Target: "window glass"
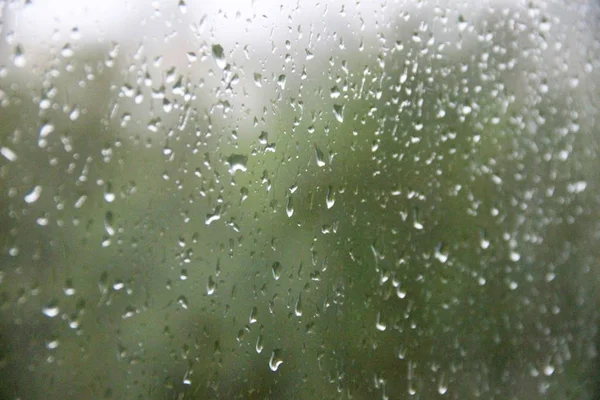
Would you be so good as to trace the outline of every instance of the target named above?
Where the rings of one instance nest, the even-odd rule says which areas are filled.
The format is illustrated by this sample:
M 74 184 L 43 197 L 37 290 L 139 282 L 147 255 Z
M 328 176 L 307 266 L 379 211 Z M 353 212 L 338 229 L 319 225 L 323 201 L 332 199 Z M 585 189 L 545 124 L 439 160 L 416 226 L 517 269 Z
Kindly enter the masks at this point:
M 327 1 L 223 0 L 218 2 L 29 0 L 0 2 L 0 399 L 318 399 L 474 399 L 594 399 L 600 395 L 598 372 L 600 265 L 599 85 L 600 79 L 599 5 L 593 1 Z

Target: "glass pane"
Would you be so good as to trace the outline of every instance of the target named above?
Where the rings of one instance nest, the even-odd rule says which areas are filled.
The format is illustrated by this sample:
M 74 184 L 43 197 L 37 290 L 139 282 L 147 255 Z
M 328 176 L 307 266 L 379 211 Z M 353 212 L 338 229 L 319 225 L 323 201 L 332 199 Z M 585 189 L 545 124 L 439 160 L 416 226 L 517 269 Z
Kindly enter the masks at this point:
M 599 133 L 600 7 L 595 1 L 319 1 L 229 0 L 216 2 L 27 0 L 0 2 L 0 398 L 13 399 L 264 399 L 432 399 L 593 399 L 599 397 L 600 215 Z

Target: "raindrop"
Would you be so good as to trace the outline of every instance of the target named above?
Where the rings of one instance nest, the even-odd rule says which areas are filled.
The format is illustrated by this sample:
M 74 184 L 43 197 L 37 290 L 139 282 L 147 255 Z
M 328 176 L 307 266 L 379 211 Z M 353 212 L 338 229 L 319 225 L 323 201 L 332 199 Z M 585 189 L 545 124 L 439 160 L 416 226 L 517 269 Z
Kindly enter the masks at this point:
M 303 312 L 302 311 L 302 301 L 301 294 L 299 294 L 294 308 L 294 312 L 297 317 L 301 317 Z
M 324 160 L 324 156 L 321 150 L 315 144 L 314 146 L 317 166 L 322 167 L 326 165 L 326 163 Z
M 208 279 L 207 286 L 207 295 L 209 295 L 209 296 L 215 293 L 217 285 L 215 281 L 214 280 L 212 275 L 210 275 Z
M 333 107 L 333 111 L 334 115 L 338 122 L 342 123 L 344 119 L 344 112 L 345 106 L 336 104 L 334 104 Z
M 442 373 L 438 386 L 438 393 L 441 395 L 443 395 L 447 393 L 448 388 L 444 381 L 444 376 Z
M 294 212 L 293 204 L 292 200 L 292 196 L 291 195 L 287 197 L 286 210 L 286 215 L 290 218 L 293 216 Z
M 510 260 L 514 262 L 518 262 L 520 260 L 521 256 L 518 252 L 514 251 L 511 251 L 510 254 Z
M 485 231 L 482 231 L 480 237 L 480 247 L 485 250 L 485 249 L 489 248 L 490 244 L 490 242 Z
M 39 199 L 42 192 L 42 187 L 38 185 L 37 184 L 24 198 L 25 202 L 29 204 L 31 204 L 35 202 Z
M 107 211 L 105 215 L 105 217 L 104 224 L 106 233 L 110 236 L 112 236 L 115 234 L 115 230 L 112 225 L 113 225 L 113 215 L 111 211 Z
M 225 68 L 227 64 L 225 58 L 224 51 L 223 47 L 219 44 L 214 44 L 216 45 L 212 45 L 212 54 L 218 67 L 221 69 Z
M 14 59 L 13 61 L 15 66 L 19 67 L 20 68 L 24 67 L 27 63 L 27 61 L 24 55 L 22 47 L 18 45 L 15 50 Z
M 282 74 L 278 76 L 277 83 L 283 91 L 285 89 L 286 79 L 286 75 Z
M 187 298 L 185 296 L 181 295 L 177 300 L 177 301 L 180 305 L 182 308 L 187 310 L 189 305 Z
M 331 184 L 328 188 L 328 190 L 326 196 L 326 205 L 328 209 L 330 209 L 334 206 L 335 202 L 335 192 L 332 187 Z
M 0 154 L 6 158 L 7 160 L 12 162 L 13 161 L 17 160 L 17 156 L 15 152 L 12 150 L 6 147 L 0 147 Z
M 260 354 L 262 351 L 264 347 L 263 338 L 262 334 L 259 334 L 259 335 L 256 342 L 255 348 L 256 352 Z
M 269 361 L 269 365 L 270 369 L 274 372 L 277 371 L 280 366 L 283 362 L 282 358 L 281 357 L 281 350 L 277 349 L 274 349 L 272 353 Z
M 381 321 L 381 313 L 379 312 L 377 313 L 376 324 L 376 329 L 379 331 L 385 331 L 387 327 L 387 325 Z
M 423 224 L 419 221 L 419 212 L 418 208 L 415 207 L 414 212 L 414 219 L 413 224 L 414 228 L 418 230 L 422 230 L 424 228 Z
M 251 312 L 249 318 L 249 323 L 252 324 L 256 323 L 257 322 L 257 318 L 258 310 L 256 306 L 254 306 L 251 310 Z
M 263 79 L 261 74 L 259 73 L 254 73 L 254 80 L 255 84 L 259 87 L 262 87 L 262 79 Z
M 282 270 L 283 268 L 281 263 L 277 261 L 272 264 L 272 273 L 275 280 L 279 280 L 281 276 Z
M 218 220 L 220 220 L 221 216 L 220 211 L 220 207 L 217 207 L 214 212 L 215 213 L 210 213 L 206 215 L 205 221 L 205 225 L 210 225 L 214 222 Z
M 51 302 L 46 305 L 42 308 L 42 313 L 48 317 L 53 318 L 57 316 L 59 314 L 60 310 L 58 306 L 58 304 L 56 300 L 52 300 Z
M 233 154 L 227 158 L 227 163 L 229 166 L 229 173 L 233 176 L 238 170 L 243 172 L 247 171 L 247 165 L 248 157 L 244 155 L 238 154 Z
M 112 185 L 109 181 L 106 186 L 104 194 L 104 198 L 107 203 L 111 203 L 115 200 L 116 196 L 113 192 L 112 189 Z
M 182 14 L 186 14 L 187 10 L 187 6 L 185 2 L 182 0 L 180 0 L 178 4 L 178 7 L 180 11 Z
M 446 247 L 444 243 L 440 243 L 437 247 L 435 251 L 435 258 L 442 263 L 445 263 L 448 259 L 448 254 L 446 250 Z

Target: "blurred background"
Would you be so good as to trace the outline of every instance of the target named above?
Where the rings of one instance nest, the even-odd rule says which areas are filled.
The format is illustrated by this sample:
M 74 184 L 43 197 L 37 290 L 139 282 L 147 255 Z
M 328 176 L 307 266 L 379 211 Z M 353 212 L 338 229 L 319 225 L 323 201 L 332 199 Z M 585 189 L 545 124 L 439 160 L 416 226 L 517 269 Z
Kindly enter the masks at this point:
M 21 0 L 0 2 L 0 399 L 474 399 L 596 399 L 600 394 L 598 350 L 600 305 L 600 188 L 598 119 L 600 103 L 600 5 L 591 0 L 516 1 L 325 1 L 223 0 L 218 2 Z

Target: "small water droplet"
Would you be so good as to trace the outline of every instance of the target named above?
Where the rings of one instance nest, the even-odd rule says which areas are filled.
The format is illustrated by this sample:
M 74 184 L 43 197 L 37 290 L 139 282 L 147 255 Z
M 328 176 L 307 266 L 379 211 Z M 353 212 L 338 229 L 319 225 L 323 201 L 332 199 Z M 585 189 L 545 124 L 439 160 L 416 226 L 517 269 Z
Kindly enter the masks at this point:
M 46 305 L 42 308 L 42 313 L 48 317 L 53 318 L 57 316 L 60 312 L 57 301 L 56 300 L 52 300 L 51 302 Z
M 112 189 L 112 185 L 109 181 L 106 186 L 104 194 L 104 198 L 107 203 L 111 203 L 115 200 L 116 196 L 113 192 Z
M 254 73 L 254 81 L 255 83 L 258 87 L 262 87 L 262 79 L 263 79 L 261 74 L 259 73 Z
M 27 63 L 22 47 L 19 45 L 15 47 L 15 52 L 13 61 L 14 65 L 20 68 L 24 67 Z
M 183 309 L 188 309 L 189 305 L 187 298 L 185 296 L 181 295 L 177 300 L 177 301 Z
M 260 354 L 262 351 L 264 347 L 262 334 L 259 334 L 255 347 L 256 352 Z
M 303 313 L 302 310 L 302 301 L 301 294 L 299 294 L 294 308 L 294 312 L 297 317 L 301 317 Z
M 444 381 L 444 376 L 442 373 L 438 386 L 438 393 L 441 395 L 443 395 L 447 393 L 448 388 Z
M 382 322 L 381 317 L 381 313 L 379 312 L 377 313 L 376 324 L 376 328 L 378 331 L 382 331 L 382 332 L 386 330 L 387 326 L 386 324 Z
M 287 197 L 286 210 L 286 215 L 290 218 L 293 216 L 294 212 L 292 197 L 291 195 Z
M 283 91 L 284 88 L 285 90 L 286 80 L 286 75 L 282 74 L 278 76 L 277 83 Z
M 46 342 L 46 348 L 50 350 L 53 350 L 57 348 L 60 344 L 60 343 L 58 339 L 53 339 Z
M 182 0 L 180 0 L 178 4 L 178 7 L 180 11 L 182 14 L 186 14 L 187 12 L 187 7 L 186 3 Z
M 31 204 L 35 202 L 39 199 L 42 192 L 42 186 L 38 185 L 37 184 L 24 198 L 25 202 L 29 204 Z
M 205 224 L 206 226 L 210 225 L 214 222 L 218 220 L 220 220 L 221 216 L 220 211 L 220 207 L 217 207 L 214 212 L 215 213 L 210 213 L 206 215 Z
M 214 280 L 212 275 L 210 275 L 208 279 L 207 286 L 207 295 L 209 295 L 209 296 L 215 293 L 217 286 L 216 282 Z
M 282 270 L 283 268 L 281 263 L 277 261 L 272 264 L 272 273 L 275 280 L 279 280 L 281 276 Z
M 281 357 L 281 350 L 277 349 L 274 349 L 272 353 L 269 361 L 269 365 L 270 369 L 274 372 L 277 371 L 280 366 L 283 362 L 282 358 Z
M 510 253 L 510 260 L 514 262 L 518 262 L 520 260 L 521 256 L 518 252 L 512 251 Z
M 342 123 L 344 119 L 344 112 L 345 106 L 343 105 L 334 104 L 333 107 L 333 112 L 335 117 L 338 122 Z
M 251 310 L 251 312 L 249 318 L 249 323 L 252 324 L 257 322 L 257 318 L 258 310 L 256 306 L 254 306 Z
M 223 69 L 226 67 L 227 63 L 225 59 L 224 51 L 223 47 L 219 44 L 214 44 L 216 45 L 212 45 L 212 54 L 218 67 L 221 69 Z
M 5 157 L 8 161 L 15 161 L 17 160 L 17 156 L 15 152 L 12 150 L 6 147 L 0 147 L 0 154 Z
M 105 217 L 104 224 L 106 233 L 110 236 L 112 236 L 115 234 L 115 230 L 113 227 L 113 215 L 111 211 L 107 211 L 105 215 Z
M 334 206 L 335 202 L 335 192 L 332 187 L 331 184 L 328 188 L 328 190 L 326 196 L 326 205 L 328 209 L 330 209 Z
M 442 263 L 446 263 L 448 259 L 448 254 L 445 247 L 446 247 L 444 243 L 440 243 L 437 247 L 435 251 L 435 258 Z
M 315 150 L 315 154 L 316 158 L 317 166 L 322 167 L 326 165 L 326 163 L 324 160 L 324 156 L 321 150 L 315 144 L 314 146 Z

